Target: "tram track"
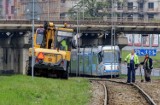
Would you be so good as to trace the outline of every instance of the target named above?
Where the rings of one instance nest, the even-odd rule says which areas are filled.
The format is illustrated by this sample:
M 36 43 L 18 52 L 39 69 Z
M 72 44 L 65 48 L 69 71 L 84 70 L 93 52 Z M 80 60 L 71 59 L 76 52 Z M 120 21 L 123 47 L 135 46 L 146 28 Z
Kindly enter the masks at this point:
M 105 84 L 99 81 L 97 81 L 97 83 L 103 86 L 104 92 L 104 97 L 103 101 L 104 99 L 104 104 L 102 105 L 107 105 L 107 97 L 108 93 L 107 95 L 108 91 L 107 93 L 107 88 Z
M 130 103 L 128 101 L 130 100 L 131 105 L 135 105 L 140 104 L 145 105 L 149 104 L 147 105 L 156 105 L 156 104 L 150 96 L 141 88 L 138 85 L 134 84 L 126 84 L 125 82 L 113 80 L 109 79 L 110 80 L 102 79 L 90 79 L 91 81 L 95 81 L 99 82 L 101 85 L 105 85 L 102 87 L 105 87 L 106 91 L 107 92 L 103 94 L 105 94 L 107 98 L 104 98 L 105 101 L 106 99 L 106 104 L 104 100 L 104 105 L 113 105 L 111 104 L 116 105 L 118 103 L 121 104 L 126 105 Z M 115 101 L 117 101 L 117 103 L 114 102 Z M 121 98 L 121 99 L 119 98 L 120 96 Z

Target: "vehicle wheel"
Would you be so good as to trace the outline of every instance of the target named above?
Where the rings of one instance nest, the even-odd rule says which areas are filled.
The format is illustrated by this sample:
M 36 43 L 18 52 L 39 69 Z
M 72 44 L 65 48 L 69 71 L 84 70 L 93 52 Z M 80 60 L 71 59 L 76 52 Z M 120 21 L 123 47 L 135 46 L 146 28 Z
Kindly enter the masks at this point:
M 62 79 L 63 78 L 64 79 L 68 79 L 69 75 L 68 77 L 68 72 L 66 71 L 64 72 L 63 73 Z
M 31 68 L 29 67 L 28 66 L 27 75 L 31 75 Z
M 115 76 L 118 77 L 119 77 L 119 73 L 118 75 Z

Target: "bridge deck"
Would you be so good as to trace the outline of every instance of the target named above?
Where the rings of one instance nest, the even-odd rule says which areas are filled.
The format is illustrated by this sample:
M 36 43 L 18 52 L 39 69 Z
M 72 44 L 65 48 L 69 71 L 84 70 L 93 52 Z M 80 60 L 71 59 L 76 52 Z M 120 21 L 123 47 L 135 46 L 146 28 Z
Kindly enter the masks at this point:
M 138 21 L 130 22 L 132 21 L 118 21 L 114 22 L 114 23 L 116 30 L 116 31 L 131 32 L 146 32 L 159 33 L 160 31 L 160 22 L 156 22 L 154 21 L 150 22 Z M 79 20 L 77 25 L 77 22 L 76 20 L 72 21 L 53 21 L 55 25 L 59 26 L 63 26 L 64 23 L 68 23 L 69 27 L 71 27 L 75 29 L 77 28 L 77 26 L 81 29 L 79 30 L 105 30 L 110 31 L 112 26 L 112 22 L 111 21 L 95 20 Z M 32 26 L 32 21 L 26 20 L 0 20 L 0 29 L 3 30 L 31 30 Z M 38 26 L 43 26 L 44 21 L 35 21 L 35 28 L 40 27 Z

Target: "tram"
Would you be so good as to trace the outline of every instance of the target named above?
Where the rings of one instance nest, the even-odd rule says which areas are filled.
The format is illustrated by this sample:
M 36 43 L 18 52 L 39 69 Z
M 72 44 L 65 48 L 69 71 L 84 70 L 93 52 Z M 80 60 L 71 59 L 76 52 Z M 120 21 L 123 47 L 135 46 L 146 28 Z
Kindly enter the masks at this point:
M 120 62 L 121 62 L 120 50 L 118 46 L 99 46 L 97 47 L 88 47 L 84 48 L 74 49 L 71 51 L 71 60 L 70 67 L 69 71 L 70 75 L 87 76 L 114 76 L 118 77 L 121 72 Z

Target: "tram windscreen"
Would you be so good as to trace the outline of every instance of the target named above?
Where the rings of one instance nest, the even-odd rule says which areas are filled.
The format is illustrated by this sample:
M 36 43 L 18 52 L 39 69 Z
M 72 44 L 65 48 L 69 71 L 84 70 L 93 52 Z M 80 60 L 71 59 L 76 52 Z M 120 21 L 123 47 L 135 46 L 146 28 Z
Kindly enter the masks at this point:
M 36 43 L 40 45 L 41 44 L 42 44 L 43 39 L 44 29 L 37 29 L 37 32 Z
M 118 52 L 106 51 L 104 51 L 103 58 L 103 62 L 106 63 L 115 63 L 113 62 L 117 63 L 118 61 Z

